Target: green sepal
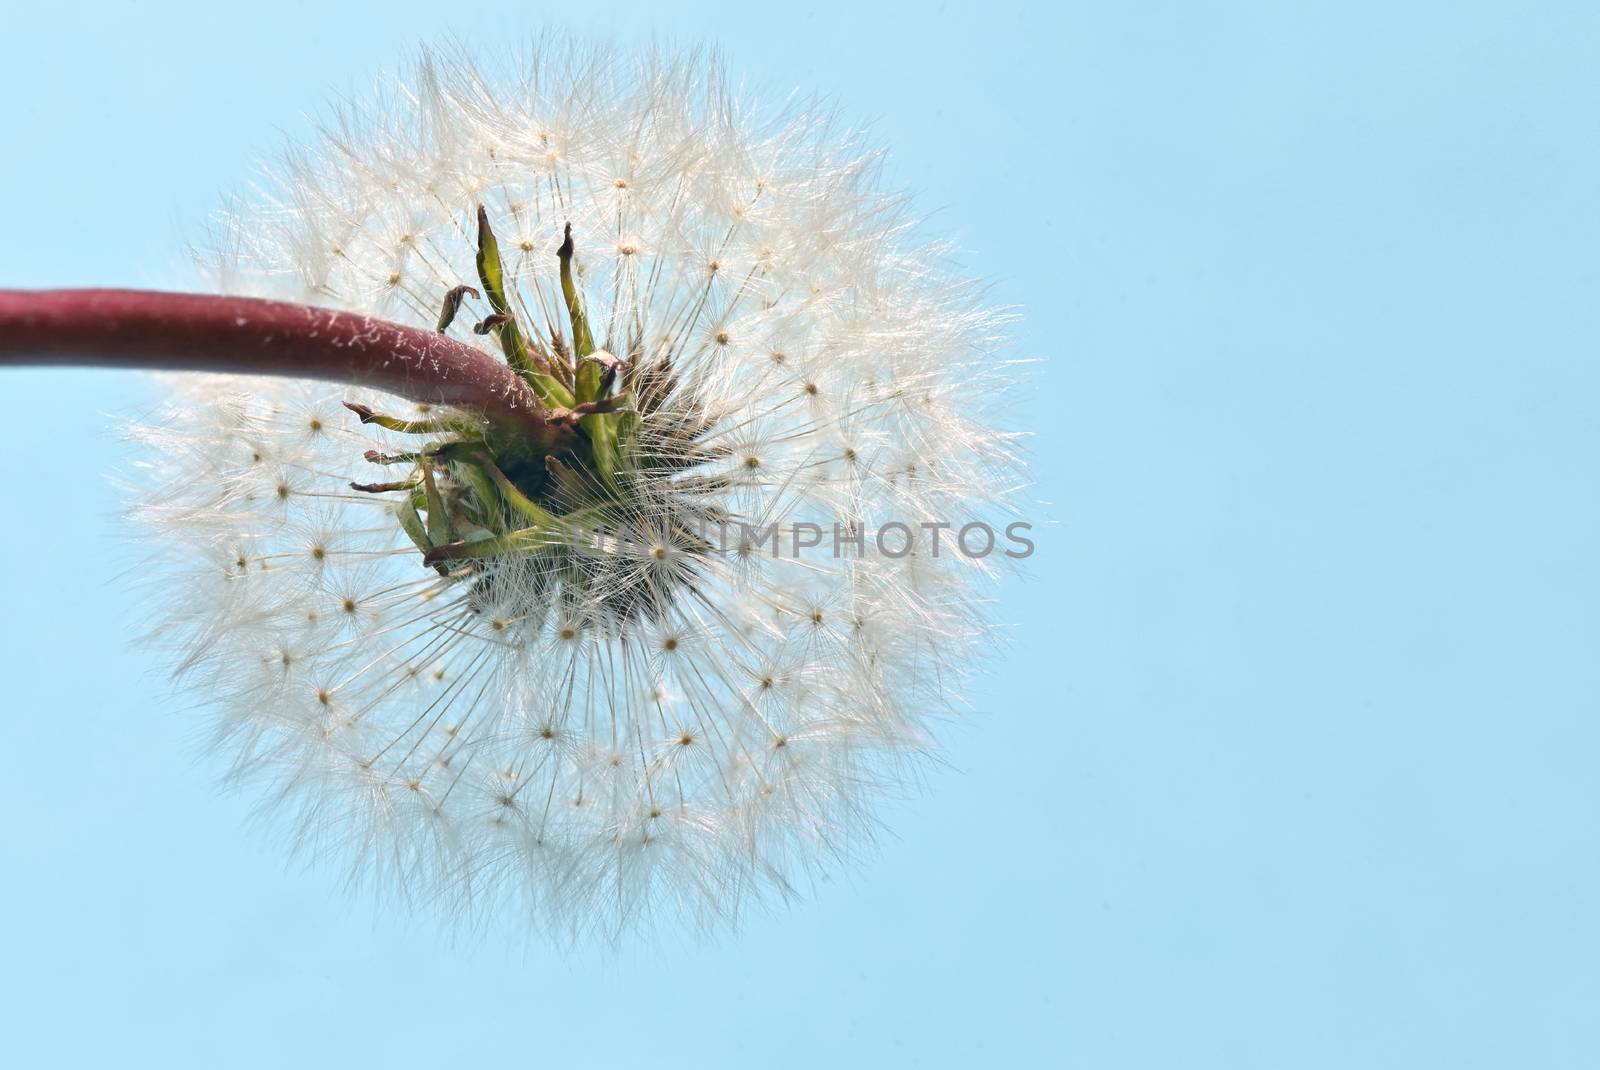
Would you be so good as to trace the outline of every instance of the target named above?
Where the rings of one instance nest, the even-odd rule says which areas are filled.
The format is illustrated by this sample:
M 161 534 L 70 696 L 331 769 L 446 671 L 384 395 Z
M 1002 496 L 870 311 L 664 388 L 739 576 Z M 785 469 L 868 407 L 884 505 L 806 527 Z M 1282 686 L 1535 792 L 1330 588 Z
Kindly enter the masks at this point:
M 478 238 L 476 258 L 476 266 L 487 297 L 494 311 L 498 313 L 511 314 L 505 291 L 503 266 L 496 238 L 490 225 L 485 207 L 480 204 L 477 210 Z
M 534 524 L 548 528 L 554 528 L 560 525 L 556 516 L 534 502 L 523 493 L 486 453 L 481 455 L 480 464 L 494 484 L 500 495 L 513 510 Z
M 411 496 L 407 495 L 394 506 L 394 513 L 402 529 L 425 557 L 432 548 L 423 524 Z M 447 565 L 436 563 L 432 567 L 442 576 L 448 576 L 450 571 Z
M 544 372 L 533 370 L 522 375 L 533 387 L 543 403 L 552 408 L 570 408 L 574 403 L 574 396 L 570 390 L 556 378 Z M 509 324 L 510 328 L 515 330 L 515 324 Z
M 481 425 L 463 416 L 448 415 L 426 420 L 407 420 L 376 412 L 367 405 L 346 401 L 344 407 L 356 414 L 363 424 L 374 424 L 396 432 L 412 434 L 456 433 L 471 437 L 483 434 L 483 429 Z
M 632 446 L 641 423 L 641 416 L 636 408 L 620 409 L 616 414 L 616 430 L 617 450 L 619 459 L 627 459 L 631 454 Z
M 465 285 L 459 285 L 447 291 L 444 297 L 440 315 L 437 321 L 436 328 L 437 333 L 444 334 L 457 315 L 463 299 L 468 293 L 475 299 L 480 297 L 479 292 L 471 286 Z
M 434 478 L 431 467 L 424 464 L 421 468 L 427 510 L 426 523 L 428 537 L 431 545 L 438 546 L 455 541 L 458 537 Z
M 619 456 L 616 422 L 618 414 L 608 413 L 593 413 L 580 418 L 579 425 L 589 440 L 597 474 L 605 487 L 614 492 L 618 491 L 616 480 Z
M 575 285 L 572 264 L 575 248 L 572 236 L 571 222 L 565 226 L 564 239 L 558 250 L 561 286 L 573 333 L 575 360 L 580 361 L 597 350 Z M 579 402 L 594 400 L 597 393 L 600 370 L 592 366 L 586 368 L 580 365 L 577 374 L 577 398 Z M 590 382 L 587 395 L 584 387 L 586 374 Z
M 485 528 L 497 534 L 503 534 L 506 528 L 505 515 L 501 500 L 490 477 L 482 467 L 470 461 L 458 461 L 453 471 L 469 484 L 480 505 L 478 521 Z
M 425 552 L 431 547 L 420 516 L 413 503 L 411 496 L 407 495 L 394 505 L 394 512 L 403 530 L 418 547 Z
M 573 394 L 563 383 L 535 367 L 528 344 L 517 323 L 506 293 L 503 264 L 496 239 L 491 228 L 485 207 L 478 205 L 478 244 L 476 263 L 480 279 L 494 312 L 512 317 L 495 328 L 508 364 L 533 387 L 543 403 L 553 407 L 570 407 L 574 402 Z

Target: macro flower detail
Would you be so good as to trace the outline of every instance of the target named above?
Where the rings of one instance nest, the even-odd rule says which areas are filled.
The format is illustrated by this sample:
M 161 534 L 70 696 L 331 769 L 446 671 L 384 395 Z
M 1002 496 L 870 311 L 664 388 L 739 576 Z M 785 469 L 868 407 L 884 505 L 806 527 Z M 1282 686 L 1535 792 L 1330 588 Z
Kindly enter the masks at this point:
M 996 639 L 982 595 L 1002 556 L 953 553 L 954 529 L 1003 514 L 1024 475 L 1013 436 L 994 426 L 1015 386 L 997 352 L 1000 320 L 881 182 L 881 158 L 818 110 L 796 107 L 772 117 L 733 94 L 705 55 L 630 57 L 545 45 L 500 77 L 457 57 L 424 56 L 392 92 L 340 114 L 315 142 L 284 154 L 273 190 L 230 210 L 207 265 L 222 291 L 356 312 L 426 329 L 492 353 L 513 371 L 519 418 L 295 377 L 175 376 L 165 412 L 135 430 L 151 470 L 133 510 L 160 545 L 161 635 L 174 638 L 180 674 L 217 712 L 217 739 L 239 776 L 272 785 L 267 800 L 310 852 L 348 859 L 355 877 L 474 918 L 520 909 L 549 931 L 615 933 L 668 919 L 705 926 L 733 921 L 748 903 L 797 890 L 871 836 L 875 799 L 900 788 L 933 745 L 929 726 L 960 709 L 962 679 Z M 870 535 L 893 522 L 906 532 L 887 546 Z

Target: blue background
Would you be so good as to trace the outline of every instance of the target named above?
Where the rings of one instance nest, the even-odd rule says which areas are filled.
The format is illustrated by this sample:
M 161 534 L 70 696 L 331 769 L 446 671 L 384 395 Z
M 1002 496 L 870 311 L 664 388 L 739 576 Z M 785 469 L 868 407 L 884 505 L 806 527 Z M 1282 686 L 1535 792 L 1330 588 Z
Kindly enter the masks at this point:
M 1026 307 L 1015 353 L 1040 358 L 1018 420 L 1033 431 L 1044 530 L 1029 578 L 1002 592 L 1016 642 L 976 694 L 985 713 L 949 733 L 949 765 L 897 811 L 876 859 L 717 942 L 559 954 L 509 927 L 470 941 L 344 893 L 335 871 L 285 869 L 283 847 L 247 830 L 250 799 L 218 796 L 219 762 L 196 754 L 198 713 L 169 698 L 154 657 L 127 645 L 144 612 L 127 572 L 139 561 L 107 474 L 127 462 L 110 420 L 151 402 L 146 382 L 102 372 L 5 372 L 0 795 L 0 1031 L 10 1065 L 461 1066 L 1593 1067 L 1600 1064 L 1597 628 L 1597 250 L 1600 246 L 1600 19 L 1583 3 L 755 4 L 257 4 L 10 4 L 0 47 L 0 285 L 193 285 L 181 250 L 274 140 L 446 27 L 485 43 L 555 25 L 634 39 L 710 39 L 755 83 L 831 92 L 895 148 L 893 172 L 962 242 L 999 301 Z

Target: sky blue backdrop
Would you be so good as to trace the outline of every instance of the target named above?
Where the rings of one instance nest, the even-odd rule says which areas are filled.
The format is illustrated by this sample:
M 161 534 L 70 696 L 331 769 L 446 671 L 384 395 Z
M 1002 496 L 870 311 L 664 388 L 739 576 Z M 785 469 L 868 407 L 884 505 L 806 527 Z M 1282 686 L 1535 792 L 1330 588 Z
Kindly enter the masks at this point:
M 589 1066 L 1552 1067 L 1600 1066 L 1597 658 L 1597 250 L 1600 246 L 1600 23 L 1584 3 L 941 4 L 297 3 L 24 3 L 8 6 L 0 54 L 0 285 L 191 283 L 181 248 L 274 138 L 446 25 L 470 39 L 516 37 L 554 23 L 641 40 L 654 32 L 719 41 L 739 74 L 836 94 L 895 147 L 894 171 L 962 240 L 999 300 L 1027 307 L 1017 352 L 1044 359 L 1023 407 L 1051 517 L 1029 580 L 1003 592 L 1018 641 L 977 695 L 987 713 L 950 734 L 950 766 L 896 813 L 880 856 L 847 877 L 713 945 L 560 956 L 507 932 L 467 945 L 342 892 L 335 873 L 285 869 L 281 847 L 244 831 L 249 799 L 218 797 L 215 762 L 194 758 L 196 713 L 170 701 L 151 658 L 125 645 L 142 609 L 123 572 L 136 560 L 105 474 L 123 458 L 106 418 L 149 401 L 140 380 L 86 372 L 1 374 L 10 489 L 0 496 L 4 758 L 0 773 L 0 1034 L 11 1066 Z

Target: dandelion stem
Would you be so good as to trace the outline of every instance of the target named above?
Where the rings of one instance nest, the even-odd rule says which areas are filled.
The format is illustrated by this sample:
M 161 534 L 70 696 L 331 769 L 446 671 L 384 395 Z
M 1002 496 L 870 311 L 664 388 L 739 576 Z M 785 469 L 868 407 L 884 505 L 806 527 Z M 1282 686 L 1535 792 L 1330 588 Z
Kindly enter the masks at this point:
M 431 331 L 344 311 L 251 298 L 172 292 L 105 289 L 0 290 L 0 366 L 83 366 L 284 376 L 341 382 L 382 390 L 419 402 L 473 410 L 507 432 L 542 440 L 551 435 L 540 400 L 513 370 L 482 351 Z

